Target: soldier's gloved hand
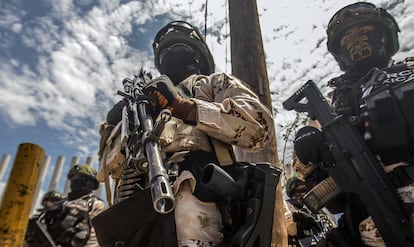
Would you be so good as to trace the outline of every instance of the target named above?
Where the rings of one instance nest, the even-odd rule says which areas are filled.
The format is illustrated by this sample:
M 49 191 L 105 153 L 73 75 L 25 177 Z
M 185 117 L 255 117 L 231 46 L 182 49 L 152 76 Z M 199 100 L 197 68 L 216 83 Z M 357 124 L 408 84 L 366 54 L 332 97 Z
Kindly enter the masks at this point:
M 163 75 L 159 77 L 152 80 L 144 89 L 144 94 L 150 97 L 151 105 L 153 109 L 156 113 L 156 116 L 163 109 L 169 109 L 175 117 L 179 118 L 183 120 L 188 123 L 195 124 L 196 120 L 196 106 L 194 102 L 188 99 L 181 97 L 178 93 L 174 85 L 170 79 L 167 76 Z
M 294 149 L 298 158 L 302 163 L 306 165 L 310 162 L 314 164 L 321 164 L 329 165 L 335 162 L 324 137 L 321 131 L 315 127 L 309 126 L 305 126 L 300 129 L 297 133 L 294 142 Z
M 320 231 L 322 230 L 320 225 L 316 219 L 316 218 L 309 214 L 305 212 L 299 211 L 297 211 L 292 214 L 294 222 L 296 222 L 298 226 L 304 230 L 315 229 L 316 231 Z

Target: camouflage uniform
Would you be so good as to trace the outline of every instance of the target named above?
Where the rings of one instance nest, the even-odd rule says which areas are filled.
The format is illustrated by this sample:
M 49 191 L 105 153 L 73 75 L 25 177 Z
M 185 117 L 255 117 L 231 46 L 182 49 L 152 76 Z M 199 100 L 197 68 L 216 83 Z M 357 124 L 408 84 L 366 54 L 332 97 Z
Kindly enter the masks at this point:
M 386 158 L 388 159 L 379 160 L 384 169 L 385 173 L 389 174 L 393 179 L 394 184 L 397 188 L 397 192 L 401 198 L 402 202 L 406 204 L 414 204 L 414 182 L 409 182 L 395 181 L 400 179 L 394 175 L 395 171 L 404 167 L 414 166 L 412 158 L 404 158 L 405 156 L 397 152 L 400 151 L 393 148 L 391 152 L 385 149 L 375 153 L 379 158 L 383 151 L 388 151 Z M 397 84 L 404 79 L 404 83 L 412 83 L 414 72 L 414 62 L 407 58 L 406 61 L 402 62 L 397 65 L 390 66 L 381 70 L 389 79 L 386 80 L 389 85 Z M 379 247 L 384 247 L 386 246 L 371 216 L 370 216 L 361 221 L 362 222 L 358 226 L 362 242 L 368 246 Z M 350 97 L 344 97 L 342 92 L 340 90 L 346 91 L 351 85 L 357 84 L 357 78 L 349 78 L 346 74 L 336 78 L 332 79 L 331 82 L 335 82 L 334 87 L 338 92 L 336 95 L 337 99 L 333 99 L 337 106 L 346 106 L 351 105 Z M 359 125 L 358 128 L 366 131 L 363 127 Z M 397 153 L 391 157 L 390 157 L 389 153 L 393 153 Z M 389 109 L 385 108 L 381 111 L 389 111 Z M 395 122 L 398 121 L 394 119 Z M 405 148 L 402 147 L 401 150 Z
M 264 146 L 271 138 L 272 129 L 274 125 L 271 114 L 267 108 L 259 102 L 258 97 L 238 79 L 226 73 L 216 73 L 209 76 L 199 75 L 192 75 L 179 84 L 177 87 L 190 85 L 193 91 L 193 95 L 190 99 L 195 102 L 197 109 L 197 124 L 194 126 L 185 124 L 182 120 L 175 118 L 170 122 L 161 135 L 160 142 L 164 152 L 171 152 L 187 150 L 200 150 L 211 151 L 211 146 L 209 142 L 209 135 L 223 142 L 241 147 L 251 151 L 257 151 L 263 148 Z
M 192 88 L 193 95 L 190 99 L 197 104 L 197 122 L 195 126 L 185 124 L 182 120 L 175 118 L 168 122 L 160 138 L 163 152 L 171 153 L 194 150 L 201 150 L 212 153 L 212 148 L 209 135 L 223 142 L 239 146 L 252 151 L 260 150 L 271 138 L 271 131 L 274 127 L 271 115 L 267 108 L 260 103 L 254 93 L 245 86 L 240 80 L 226 73 L 216 73 L 209 76 L 197 75 L 192 75 L 179 84 L 178 89 L 182 86 Z M 183 246 L 192 246 L 198 243 L 204 243 L 197 246 L 207 246 L 212 243 L 219 243 L 222 237 L 220 213 L 213 202 L 204 202 L 193 196 L 196 180 L 190 171 L 184 170 L 175 182 L 173 187 L 176 198 L 176 210 L 175 208 L 178 242 Z
M 96 197 L 93 193 L 90 193 L 79 198 L 71 201 L 68 201 L 65 205 L 66 207 L 73 208 L 77 208 L 80 210 L 88 211 L 89 219 L 90 221 L 96 216 L 105 210 L 106 206 L 104 202 L 100 199 Z M 99 245 L 97 240 L 95 231 L 93 227 L 91 227 L 90 231 L 90 235 L 89 239 L 86 244 L 85 247 L 98 247 Z M 87 204 L 91 203 L 91 205 Z
M 92 219 L 105 210 L 106 207 L 103 201 L 93 193 L 99 186 L 96 176 L 96 171 L 91 164 L 77 164 L 70 169 L 67 176 L 70 181 L 70 187 L 71 189 L 66 198 L 53 206 L 46 212 L 44 219 L 47 230 L 57 245 L 78 247 L 79 246 L 95 247 L 99 246 L 94 228 L 92 225 Z
M 173 184 L 173 188 L 176 199 L 175 215 L 177 235 L 179 246 L 191 246 L 196 243 L 200 246 L 215 244 L 219 243 L 223 237 L 221 232 L 222 225 L 220 213 L 215 203 L 208 198 L 200 199 L 193 195 L 201 168 L 210 161 L 197 158 L 198 152 L 202 154 L 210 154 L 215 157 L 211 137 L 229 146 L 235 145 L 250 151 L 257 151 L 263 148 L 272 137 L 274 123 L 270 111 L 260 102 L 255 94 L 240 80 L 226 73 L 214 73 L 209 76 L 201 75 L 191 75 L 177 85 L 177 90 L 181 96 L 189 99 L 194 102 L 197 108 L 196 124 L 188 124 L 176 117 L 167 122 L 159 138 L 161 150 L 168 157 L 166 163 L 172 165 L 177 164 L 180 171 L 179 176 Z M 123 170 L 122 162 L 111 162 L 106 164 L 113 179 L 119 180 L 118 187 L 121 187 L 123 182 L 119 175 Z M 121 101 L 108 113 L 107 124 L 115 126 L 120 120 L 119 114 L 126 101 Z M 97 178 L 103 182 L 104 165 L 101 163 Z M 147 188 L 149 183 L 141 184 L 143 188 Z M 118 148 L 118 154 L 113 156 L 122 156 Z M 187 164 L 192 162 L 203 164 Z M 211 162 L 217 162 L 215 158 Z

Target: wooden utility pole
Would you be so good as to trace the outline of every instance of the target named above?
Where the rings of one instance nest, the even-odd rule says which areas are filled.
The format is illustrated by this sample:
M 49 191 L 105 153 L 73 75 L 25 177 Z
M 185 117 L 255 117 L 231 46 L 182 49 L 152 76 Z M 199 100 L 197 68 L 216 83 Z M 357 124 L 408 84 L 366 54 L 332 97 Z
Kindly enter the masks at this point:
M 268 107 L 272 112 L 272 104 L 271 99 L 263 45 L 256 0 L 229 0 L 229 11 L 230 27 L 231 49 L 232 74 L 246 82 L 259 97 L 262 103 Z M 272 238 L 272 247 L 283 247 L 287 246 L 287 234 L 284 216 L 284 206 L 281 185 L 279 181 L 276 191 L 276 197 Z M 276 139 L 274 137 L 270 144 L 263 151 L 256 153 L 247 152 L 237 149 L 236 153 L 238 160 L 257 162 L 259 161 L 270 162 L 277 166 L 278 162 Z

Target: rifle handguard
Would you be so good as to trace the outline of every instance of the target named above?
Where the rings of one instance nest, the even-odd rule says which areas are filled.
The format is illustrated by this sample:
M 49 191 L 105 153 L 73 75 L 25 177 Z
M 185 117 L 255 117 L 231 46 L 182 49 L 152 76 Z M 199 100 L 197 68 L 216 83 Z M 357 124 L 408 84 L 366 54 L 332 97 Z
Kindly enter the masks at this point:
M 141 170 L 148 169 L 148 180 L 151 186 L 151 192 L 154 210 L 161 214 L 167 214 L 175 209 L 175 199 L 170 184 L 168 174 L 163 161 L 157 137 L 157 134 L 161 133 L 164 125 L 171 118 L 171 114 L 167 111 L 162 113 L 160 121 L 154 127 L 154 120 L 150 112 L 150 102 L 147 97 L 143 92 L 150 82 L 146 81 L 153 77 L 141 69 L 139 76 L 135 76 L 135 80 L 124 80 L 124 86 L 125 92 L 118 91 L 118 93 L 128 100 L 128 105 L 124 107 L 122 117 L 122 129 L 121 133 L 124 151 L 128 160 L 123 171 L 132 167 Z M 168 84 L 164 84 L 160 86 L 168 86 Z M 130 187 L 126 187 L 127 193 Z M 157 82 L 156 80 L 150 83 Z M 155 84 L 155 89 L 158 89 Z M 132 127 L 129 125 L 133 123 Z

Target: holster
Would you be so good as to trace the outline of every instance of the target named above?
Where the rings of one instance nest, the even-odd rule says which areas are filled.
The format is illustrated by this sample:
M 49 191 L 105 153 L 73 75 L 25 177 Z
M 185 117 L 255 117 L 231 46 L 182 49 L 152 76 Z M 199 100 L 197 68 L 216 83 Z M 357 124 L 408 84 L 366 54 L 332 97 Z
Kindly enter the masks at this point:
M 224 241 L 220 246 L 241 246 L 245 247 L 254 246 L 270 246 L 272 238 L 273 214 L 276 195 L 276 186 L 280 177 L 281 170 L 268 163 L 257 164 L 246 162 L 237 162 L 232 165 L 223 167 L 213 166 L 207 166 L 201 181 L 218 194 L 220 198 L 218 205 L 222 215 L 224 230 Z

